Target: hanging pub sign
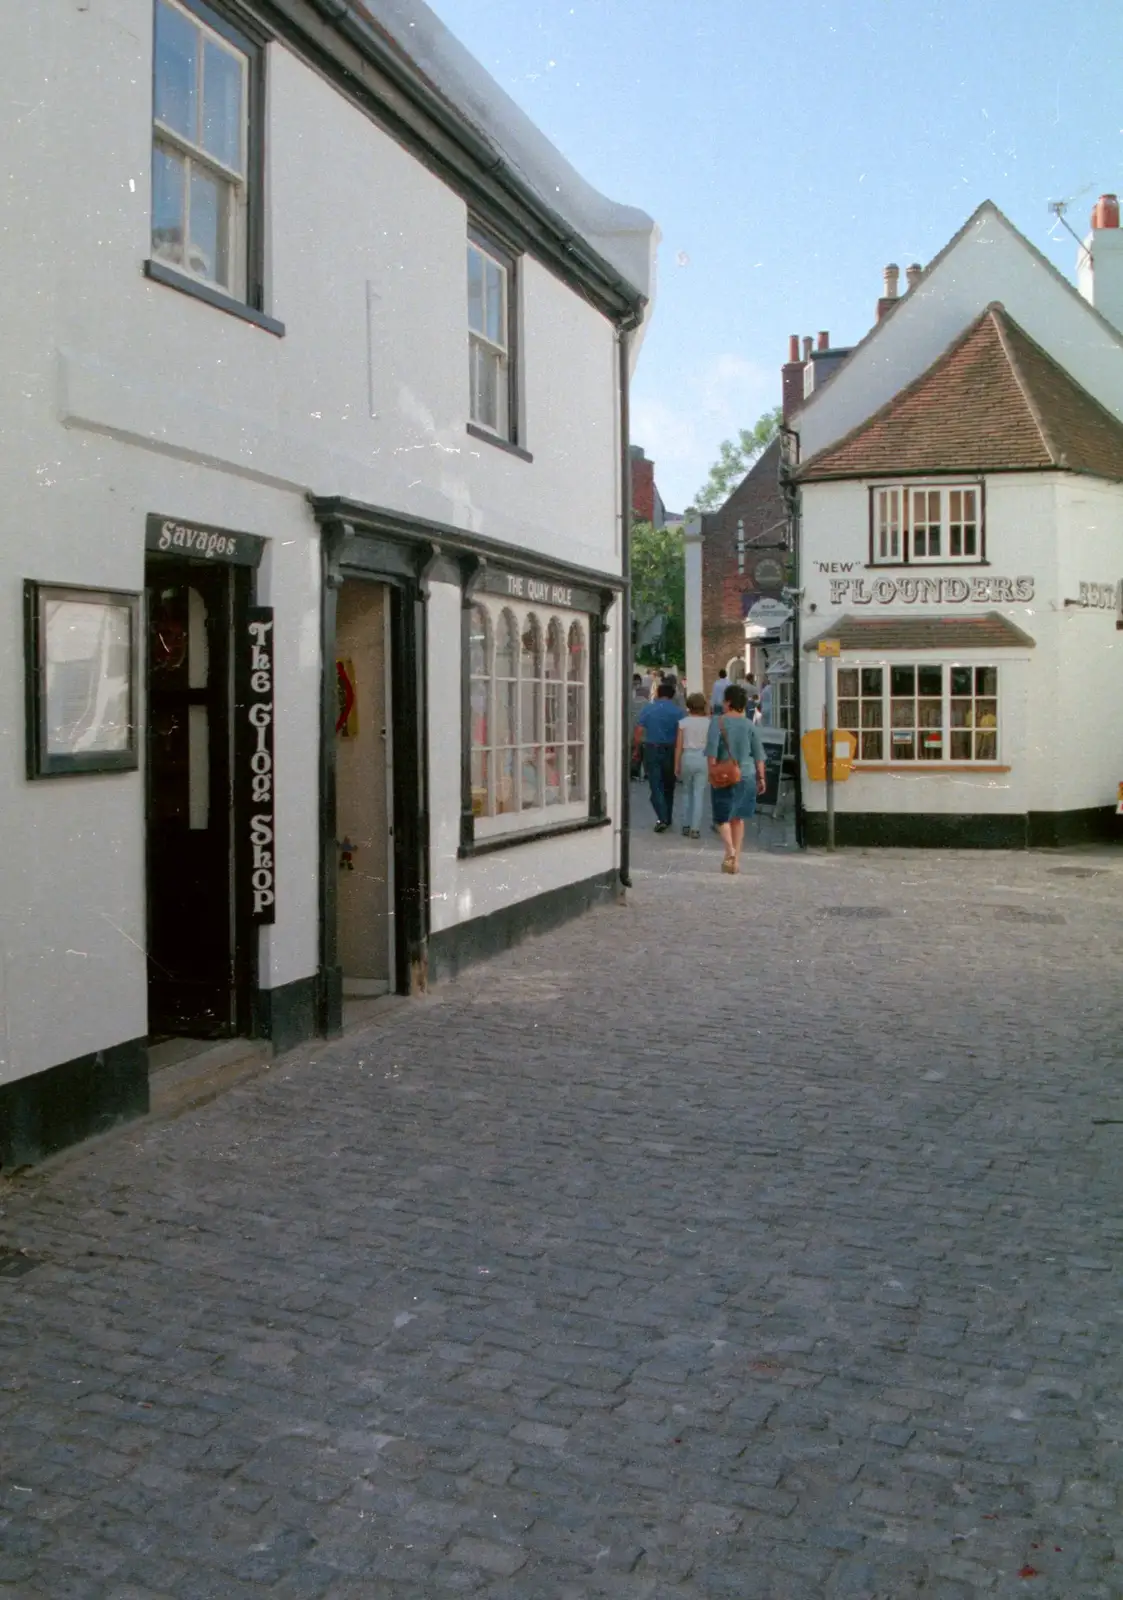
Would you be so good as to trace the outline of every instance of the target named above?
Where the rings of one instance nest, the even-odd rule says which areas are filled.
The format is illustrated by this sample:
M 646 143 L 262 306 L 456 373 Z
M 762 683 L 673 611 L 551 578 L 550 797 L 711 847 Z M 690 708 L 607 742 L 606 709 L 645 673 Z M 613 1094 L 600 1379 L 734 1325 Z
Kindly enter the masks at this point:
M 238 702 L 242 725 L 238 739 L 240 778 L 245 803 L 238 811 L 249 831 L 238 857 L 244 862 L 246 903 L 251 921 L 259 926 L 275 922 L 276 859 L 275 846 L 274 689 L 273 608 L 252 607 L 247 612 L 239 644 L 241 685 Z

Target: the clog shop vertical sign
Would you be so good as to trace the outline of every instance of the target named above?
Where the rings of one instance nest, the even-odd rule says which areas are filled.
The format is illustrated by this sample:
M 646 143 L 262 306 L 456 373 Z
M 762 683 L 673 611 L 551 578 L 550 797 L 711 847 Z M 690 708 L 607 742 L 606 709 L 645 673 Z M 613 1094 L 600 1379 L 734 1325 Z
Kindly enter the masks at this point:
M 242 685 L 238 700 L 243 722 L 241 732 L 243 804 L 241 814 L 249 835 L 241 851 L 246 877 L 245 901 L 253 924 L 273 924 L 275 917 L 276 866 L 275 843 L 274 680 L 274 616 L 272 608 L 253 607 L 247 611 L 242 644 Z

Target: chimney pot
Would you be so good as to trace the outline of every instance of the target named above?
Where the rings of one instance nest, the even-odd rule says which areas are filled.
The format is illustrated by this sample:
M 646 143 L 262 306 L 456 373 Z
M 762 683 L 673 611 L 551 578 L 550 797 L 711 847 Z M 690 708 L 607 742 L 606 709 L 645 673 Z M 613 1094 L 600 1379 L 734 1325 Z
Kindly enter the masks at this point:
M 1120 227 L 1120 210 L 1117 195 L 1108 193 L 1100 196 L 1092 212 L 1091 219 L 1091 226 L 1093 230 L 1102 229 L 1114 229 Z
M 824 331 L 820 331 L 818 335 L 818 350 L 823 351 L 828 350 L 830 345 L 829 332 Z
M 922 274 L 923 269 L 920 263 L 913 263 L 906 268 L 906 274 L 907 290 L 910 291 L 916 286 Z
M 883 298 L 890 299 L 897 299 L 899 291 L 899 268 L 897 264 L 891 263 L 884 268 L 884 291 Z
M 791 335 L 789 341 L 789 362 L 794 363 L 800 361 L 800 344 L 798 335 Z
M 802 341 L 803 347 L 803 361 L 805 362 L 810 359 L 813 341 L 810 336 L 805 336 Z

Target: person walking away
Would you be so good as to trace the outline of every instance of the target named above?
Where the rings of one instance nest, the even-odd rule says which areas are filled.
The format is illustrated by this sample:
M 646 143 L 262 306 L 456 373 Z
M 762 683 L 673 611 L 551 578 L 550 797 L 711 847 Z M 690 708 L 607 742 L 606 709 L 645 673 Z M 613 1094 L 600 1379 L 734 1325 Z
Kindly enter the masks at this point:
M 724 695 L 729 683 L 728 675 L 726 669 L 722 668 L 719 672 L 712 688 L 710 699 L 711 710 L 715 714 L 720 714 L 724 708 Z
M 656 700 L 647 704 L 640 713 L 634 735 L 633 750 L 642 747 L 643 761 L 649 784 L 652 805 L 656 815 L 655 832 L 666 832 L 672 823 L 675 780 L 675 749 L 681 712 L 673 703 L 673 686 L 661 681 Z
M 709 771 L 705 751 L 709 733 L 710 721 L 705 695 L 695 692 L 687 698 L 688 715 L 679 722 L 675 753 L 675 778 L 683 784 L 684 794 L 682 835 L 699 840 Z
M 648 691 L 644 684 L 644 678 L 638 673 L 634 673 L 632 685 L 632 719 L 633 741 L 631 769 L 631 777 L 634 782 L 642 776 L 642 765 L 639 752 L 639 747 L 635 740 L 635 732 L 640 713 L 648 701 Z
M 766 787 L 764 748 L 759 731 L 746 715 L 747 695 L 743 686 L 732 684 L 725 690 L 723 714 L 712 719 L 706 747 L 711 785 L 712 811 L 726 850 L 721 871 L 734 875 L 739 872 L 745 822 L 755 813 L 757 797 Z M 741 771 L 740 781 L 728 786 L 715 786 L 712 782 L 718 761 L 735 760 Z
M 681 680 L 672 673 L 667 676 L 666 681 L 671 685 L 673 693 L 673 700 L 681 715 L 685 715 L 687 708 L 687 698 L 685 688 Z

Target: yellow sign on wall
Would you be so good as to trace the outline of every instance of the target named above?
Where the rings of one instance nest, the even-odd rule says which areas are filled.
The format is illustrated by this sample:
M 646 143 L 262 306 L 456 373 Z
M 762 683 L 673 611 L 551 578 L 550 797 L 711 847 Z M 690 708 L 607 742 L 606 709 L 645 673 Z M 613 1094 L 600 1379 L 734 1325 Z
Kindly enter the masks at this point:
M 824 729 L 813 729 L 804 734 L 800 742 L 809 777 L 813 782 L 824 782 L 826 778 L 826 738 Z M 849 730 L 837 729 L 834 735 L 834 782 L 844 782 L 849 778 L 857 749 L 857 735 Z
M 831 657 L 839 657 L 841 653 L 841 643 L 839 639 L 820 639 L 818 643 L 818 654 L 820 658 Z

